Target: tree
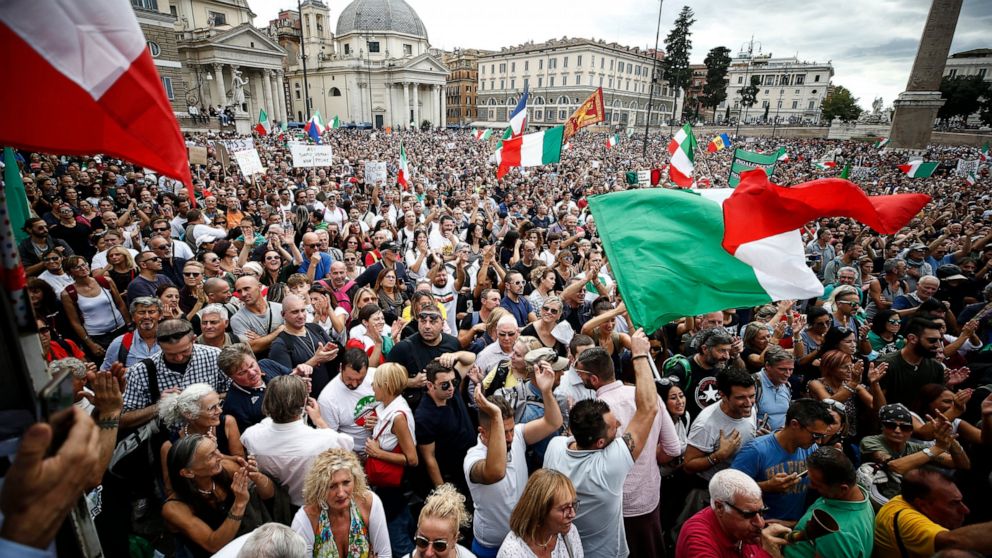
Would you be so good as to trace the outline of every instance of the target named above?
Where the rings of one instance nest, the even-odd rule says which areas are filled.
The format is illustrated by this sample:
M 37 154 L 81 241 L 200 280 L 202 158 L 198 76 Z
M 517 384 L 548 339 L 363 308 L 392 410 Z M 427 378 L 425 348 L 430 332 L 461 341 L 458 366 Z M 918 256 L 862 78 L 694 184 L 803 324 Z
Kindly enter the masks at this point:
M 824 99 L 821 106 L 822 119 L 829 122 L 838 117 L 842 122 L 848 122 L 856 120 L 863 111 L 857 104 L 858 99 L 854 97 L 849 90 L 842 86 L 836 86 Z
M 716 107 L 727 98 L 727 88 L 728 84 L 727 73 L 732 60 L 730 56 L 730 48 L 720 46 L 712 48 L 703 61 L 707 68 L 706 81 L 703 90 L 702 100 L 703 106 L 713 109 L 714 113 L 714 121 L 716 118 Z
M 741 96 L 740 103 L 744 109 L 748 109 L 756 103 L 758 94 L 760 90 L 759 85 L 761 80 L 760 76 L 752 75 L 750 78 L 750 85 L 739 89 L 737 93 Z M 739 120 L 743 122 L 744 118 L 739 117 Z M 745 110 L 744 115 L 746 118 L 747 110 Z
M 666 54 L 664 59 L 660 62 L 662 77 L 676 90 L 676 96 L 679 88 L 690 82 L 691 74 L 689 67 L 689 59 L 692 47 L 690 27 L 695 22 L 693 10 L 687 6 L 684 6 L 675 22 L 674 26 L 665 39 Z
M 982 108 L 982 100 L 992 98 L 992 86 L 977 75 L 946 77 L 941 80 L 940 89 L 942 96 L 945 100 L 944 104 L 938 111 L 938 118 L 944 122 L 956 118 L 966 118 Z

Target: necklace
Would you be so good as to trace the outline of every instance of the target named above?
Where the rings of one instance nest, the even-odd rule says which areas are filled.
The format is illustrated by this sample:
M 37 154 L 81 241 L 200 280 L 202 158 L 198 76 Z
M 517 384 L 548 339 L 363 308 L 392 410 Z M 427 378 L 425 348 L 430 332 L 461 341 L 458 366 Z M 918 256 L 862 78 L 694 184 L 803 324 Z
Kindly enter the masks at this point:
M 215 481 L 211 480 L 211 488 L 208 490 L 202 490 L 198 488 L 196 489 L 200 494 L 205 496 L 209 496 L 214 494 L 215 486 Z
M 539 547 L 543 549 L 547 549 L 548 546 L 552 540 L 557 536 L 554 532 L 547 540 L 546 542 L 542 544 L 535 541 L 535 544 Z

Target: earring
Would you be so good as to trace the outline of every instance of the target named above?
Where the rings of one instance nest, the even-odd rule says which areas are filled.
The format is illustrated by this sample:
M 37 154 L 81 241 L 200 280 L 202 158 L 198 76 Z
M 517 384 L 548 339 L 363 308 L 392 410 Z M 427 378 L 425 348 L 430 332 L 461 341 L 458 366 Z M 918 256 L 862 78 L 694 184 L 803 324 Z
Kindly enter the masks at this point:
M 319 506 L 321 510 L 326 512 L 328 509 L 328 503 L 327 505 L 326 501 L 321 501 Z

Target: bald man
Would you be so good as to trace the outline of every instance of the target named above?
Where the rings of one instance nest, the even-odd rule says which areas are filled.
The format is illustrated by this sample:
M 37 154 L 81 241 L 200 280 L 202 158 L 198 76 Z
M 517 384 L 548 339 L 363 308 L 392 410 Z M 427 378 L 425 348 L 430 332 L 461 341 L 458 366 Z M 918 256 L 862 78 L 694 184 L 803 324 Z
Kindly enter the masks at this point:
M 297 272 L 306 274 L 312 282 L 319 279 L 324 279 L 328 277 L 330 273 L 331 265 L 334 261 L 332 256 L 325 252 L 321 252 L 319 247 L 320 243 L 318 236 L 313 233 L 307 233 L 303 235 L 302 243 L 303 261 Z

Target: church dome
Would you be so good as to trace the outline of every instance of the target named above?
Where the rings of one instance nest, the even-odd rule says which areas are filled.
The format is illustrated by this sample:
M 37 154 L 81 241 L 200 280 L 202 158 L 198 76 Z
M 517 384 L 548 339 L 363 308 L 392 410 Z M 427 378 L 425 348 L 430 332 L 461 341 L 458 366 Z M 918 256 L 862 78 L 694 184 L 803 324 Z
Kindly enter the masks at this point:
M 354 32 L 392 32 L 401 33 L 427 39 L 427 34 L 425 26 L 415 11 L 403 0 L 354 0 L 342 10 L 337 23 L 336 35 L 340 36 Z

